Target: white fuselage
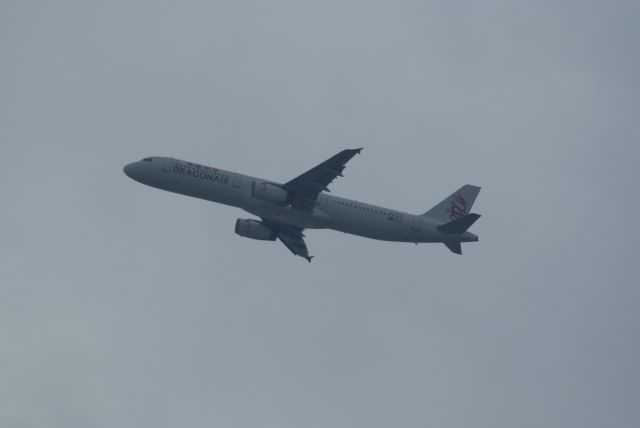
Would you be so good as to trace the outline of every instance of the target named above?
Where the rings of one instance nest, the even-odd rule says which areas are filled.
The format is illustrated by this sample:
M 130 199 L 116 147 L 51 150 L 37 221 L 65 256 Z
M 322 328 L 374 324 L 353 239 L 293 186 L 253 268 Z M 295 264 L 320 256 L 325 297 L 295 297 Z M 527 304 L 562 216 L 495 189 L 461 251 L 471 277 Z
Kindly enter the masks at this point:
M 254 196 L 254 187 L 260 183 L 280 184 L 271 181 L 171 158 L 161 157 L 153 157 L 125 166 L 124 171 L 129 177 L 144 184 L 164 190 L 199 198 L 240 208 L 252 214 L 269 220 L 304 228 L 326 228 L 379 240 L 403 242 L 441 242 L 445 240 L 474 241 L 478 238 L 469 232 L 454 236 L 445 236 L 436 229 L 437 225 L 428 218 L 343 198 L 320 192 L 312 212 L 307 212 L 291 207 L 285 203 L 275 203 L 259 199 Z

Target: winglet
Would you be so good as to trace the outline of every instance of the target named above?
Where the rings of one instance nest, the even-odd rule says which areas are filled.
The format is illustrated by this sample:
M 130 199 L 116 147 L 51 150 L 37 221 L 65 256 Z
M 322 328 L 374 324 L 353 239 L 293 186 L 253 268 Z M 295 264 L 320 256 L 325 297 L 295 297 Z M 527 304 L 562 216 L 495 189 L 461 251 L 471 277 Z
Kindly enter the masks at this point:
M 364 148 L 356 148 L 358 149 L 354 149 L 356 150 L 358 154 L 360 154 Z
M 310 264 L 312 260 L 312 259 L 316 256 L 303 256 Z

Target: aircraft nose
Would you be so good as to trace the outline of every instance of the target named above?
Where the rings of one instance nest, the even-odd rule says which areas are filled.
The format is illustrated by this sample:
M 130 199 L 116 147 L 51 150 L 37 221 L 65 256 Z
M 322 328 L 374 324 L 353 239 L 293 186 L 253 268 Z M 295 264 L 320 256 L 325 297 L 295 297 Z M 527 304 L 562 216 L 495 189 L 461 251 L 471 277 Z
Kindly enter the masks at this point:
M 129 177 L 133 179 L 135 179 L 135 173 L 138 168 L 139 170 L 139 165 L 136 164 L 138 163 L 131 163 L 126 165 L 125 165 L 123 169 L 124 173 Z

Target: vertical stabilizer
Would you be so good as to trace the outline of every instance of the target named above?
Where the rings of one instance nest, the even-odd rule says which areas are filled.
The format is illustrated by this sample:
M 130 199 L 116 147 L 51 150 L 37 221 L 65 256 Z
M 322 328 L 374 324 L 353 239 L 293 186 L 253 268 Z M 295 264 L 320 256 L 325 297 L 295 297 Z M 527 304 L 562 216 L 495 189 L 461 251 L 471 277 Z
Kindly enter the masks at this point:
M 462 218 L 469 214 L 475 200 L 479 193 L 481 188 L 477 186 L 466 184 L 454 193 L 449 196 L 423 215 L 439 223 L 445 223 Z

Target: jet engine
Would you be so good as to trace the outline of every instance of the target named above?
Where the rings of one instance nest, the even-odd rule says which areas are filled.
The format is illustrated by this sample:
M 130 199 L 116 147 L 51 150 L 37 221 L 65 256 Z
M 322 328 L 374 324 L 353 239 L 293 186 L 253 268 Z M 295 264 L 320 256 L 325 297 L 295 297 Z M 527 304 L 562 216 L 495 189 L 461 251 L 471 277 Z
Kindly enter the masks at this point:
M 282 188 L 272 184 L 263 182 L 255 182 L 253 188 L 253 196 L 261 200 L 276 203 L 286 203 L 288 195 L 287 191 Z
M 241 236 L 258 240 L 269 240 L 274 241 L 276 238 L 276 233 L 269 227 L 260 221 L 249 219 L 237 219 L 235 227 L 235 233 Z

